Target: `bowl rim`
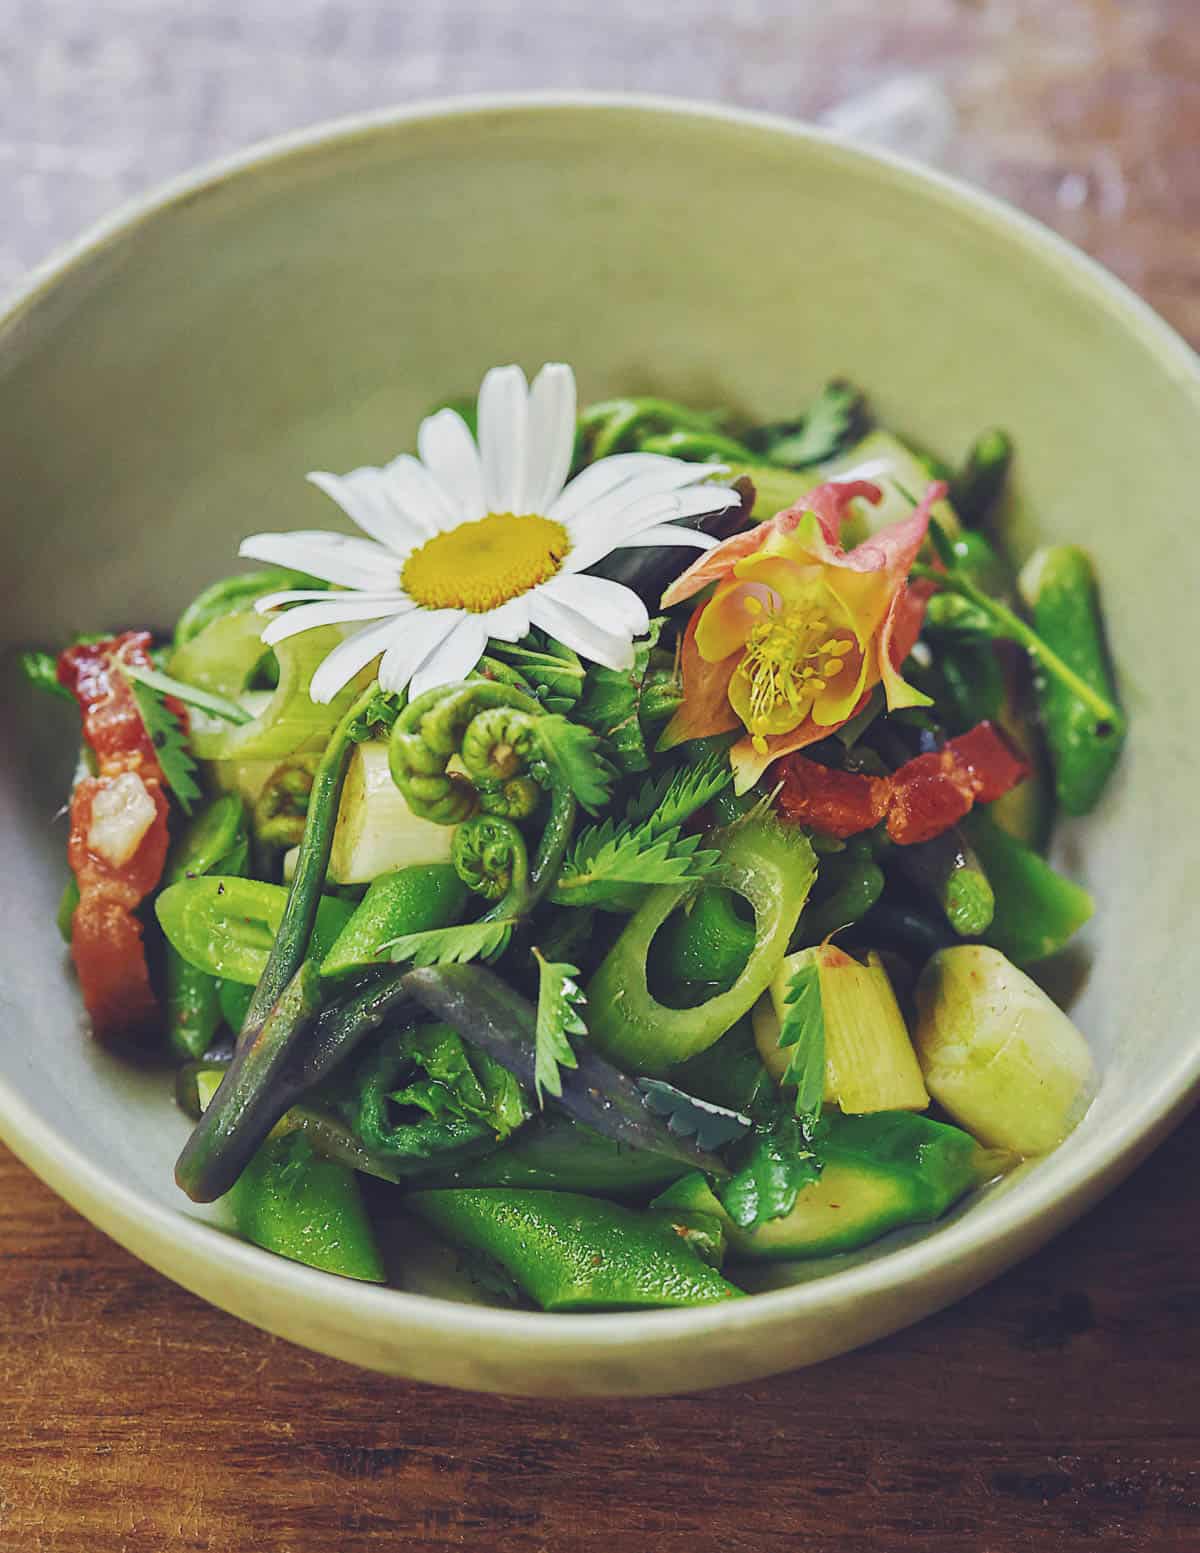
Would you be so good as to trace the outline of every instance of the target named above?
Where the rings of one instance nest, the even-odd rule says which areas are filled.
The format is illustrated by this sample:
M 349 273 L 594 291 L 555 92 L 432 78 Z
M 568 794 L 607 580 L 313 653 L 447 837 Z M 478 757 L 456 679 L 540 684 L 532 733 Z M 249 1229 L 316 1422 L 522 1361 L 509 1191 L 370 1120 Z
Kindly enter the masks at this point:
M 225 1264 L 231 1275 L 317 1309 L 332 1319 L 349 1316 L 404 1327 L 410 1337 L 426 1332 L 494 1341 L 538 1339 L 551 1359 L 586 1338 L 592 1352 L 624 1350 L 642 1341 L 700 1339 L 719 1330 L 751 1331 L 870 1296 L 887 1295 L 1005 1243 L 1017 1248 L 999 1260 L 986 1258 L 989 1276 L 1068 1223 L 1132 1168 L 1191 1105 L 1200 1079 L 1199 1042 L 1170 1063 L 1140 1103 L 1066 1156 L 1055 1171 L 1034 1170 L 1012 1193 L 1002 1193 L 918 1240 L 874 1260 L 735 1302 L 683 1309 L 572 1315 L 502 1310 L 343 1279 L 293 1263 L 226 1234 L 208 1221 L 144 1196 L 93 1161 L 31 1108 L 0 1074 L 0 1135 L 22 1160 L 95 1223 L 95 1203 L 104 1201 L 103 1228 L 121 1242 L 186 1248 L 200 1261 Z M 1074 286 L 1149 349 L 1200 409 L 1200 357 L 1153 309 L 1103 266 L 1035 219 L 991 194 L 893 152 L 862 147 L 835 133 L 773 113 L 658 94 L 552 89 L 442 97 L 325 121 L 257 143 L 168 180 L 123 205 L 37 265 L 0 302 L 0 349 L 12 326 L 81 267 L 148 224 L 226 182 L 313 154 L 399 131 L 410 125 L 493 115 L 649 113 L 796 140 L 843 164 L 883 168 L 900 187 L 932 197 L 1001 237 L 1039 264 L 1048 262 L 1066 270 Z

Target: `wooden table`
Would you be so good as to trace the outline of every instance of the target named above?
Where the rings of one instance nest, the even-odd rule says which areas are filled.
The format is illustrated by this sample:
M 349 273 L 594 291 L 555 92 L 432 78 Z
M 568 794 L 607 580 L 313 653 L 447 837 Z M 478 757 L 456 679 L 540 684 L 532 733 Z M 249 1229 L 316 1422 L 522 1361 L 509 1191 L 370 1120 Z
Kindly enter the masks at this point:
M 88 1226 L 0 1150 L 0 1553 L 157 1553 L 164 1549 L 276 1553 L 442 1548 L 673 1553 L 794 1548 L 807 1553 L 1085 1553 L 1200 1550 L 1200 1421 L 1191 1366 L 1200 1363 L 1200 1249 L 1195 1231 L 1200 1119 L 1191 1121 L 1107 1203 L 1036 1258 L 951 1311 L 857 1355 L 756 1386 L 671 1401 L 563 1405 L 475 1397 L 389 1382 L 285 1346 L 205 1306 L 140 1265 Z M 943 160 L 1031 210 L 1115 269 L 1193 340 L 1200 340 L 1200 7 L 1195 0 L 823 0 L 670 0 L 656 7 L 589 0 L 426 0 L 421 6 L 330 0 L 0 0 L 0 166 L 10 181 L 0 245 L 0 284 L 128 194 L 199 159 L 313 118 L 434 93 L 551 84 L 671 91 L 812 115 L 899 72 L 931 71 L 954 99 L 962 127 Z

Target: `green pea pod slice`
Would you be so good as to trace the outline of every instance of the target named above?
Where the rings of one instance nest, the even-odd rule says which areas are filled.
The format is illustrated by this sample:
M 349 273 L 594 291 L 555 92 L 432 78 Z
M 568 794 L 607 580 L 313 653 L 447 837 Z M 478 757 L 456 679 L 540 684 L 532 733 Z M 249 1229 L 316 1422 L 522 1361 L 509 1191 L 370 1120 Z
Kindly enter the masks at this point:
M 281 921 L 288 893 L 285 887 L 236 877 L 209 875 L 173 883 L 155 899 L 156 916 L 169 943 L 186 961 L 213 976 L 253 987 L 259 981 Z M 313 956 L 321 960 L 351 917 L 354 907 L 340 899 L 324 895 L 318 904 L 312 944 Z
M 341 1163 L 316 1155 L 302 1134 L 292 1133 L 268 1140 L 249 1163 L 227 1196 L 237 1228 L 248 1240 L 279 1255 L 340 1276 L 376 1283 L 385 1282 L 384 1267 L 354 1172 Z
M 448 926 L 461 919 L 470 894 L 450 864 L 414 864 L 375 879 L 320 965 L 324 977 L 342 977 L 373 964 L 389 962 L 388 945 L 400 935 Z
M 405 1205 L 451 1240 L 493 1256 L 544 1311 L 568 1312 L 695 1306 L 741 1297 L 743 1293 L 705 1262 L 664 1216 L 648 1215 L 577 1193 L 482 1188 L 412 1192 Z

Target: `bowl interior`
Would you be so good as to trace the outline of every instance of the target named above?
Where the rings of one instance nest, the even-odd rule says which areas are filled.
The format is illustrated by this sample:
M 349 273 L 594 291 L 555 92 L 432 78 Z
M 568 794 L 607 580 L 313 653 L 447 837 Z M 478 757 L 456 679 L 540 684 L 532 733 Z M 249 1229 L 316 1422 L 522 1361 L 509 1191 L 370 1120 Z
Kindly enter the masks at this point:
M 0 946 L 0 1130 L 70 1198 L 158 1265 L 252 1319 L 333 1352 L 427 1378 L 526 1389 L 668 1389 L 761 1373 L 879 1334 L 977 1282 L 1083 1204 L 1176 1103 L 1194 1071 L 1197 1017 L 1186 956 L 1198 919 L 1192 784 L 1200 720 L 1189 632 L 1200 543 L 1189 506 L 1200 479 L 1197 373 L 1187 349 L 1116 285 L 1040 230 L 945 183 L 769 121 L 647 104 L 541 102 L 412 115 L 314 140 L 193 184 L 88 247 L 34 288 L 0 326 L 0 424 L 7 475 L 0 645 L 54 644 L 75 630 L 167 624 L 202 583 L 233 569 L 238 538 L 253 529 L 328 526 L 332 512 L 303 474 L 381 461 L 412 442 L 417 418 L 441 395 L 470 391 L 493 362 L 571 360 L 586 398 L 646 389 L 774 417 L 796 411 L 831 373 L 865 384 L 880 418 L 954 458 L 984 425 L 1006 425 L 1020 449 L 1008 537 L 1018 558 L 1038 538 L 1082 541 L 1096 556 L 1134 736 L 1119 776 L 1094 818 L 1061 830 L 1061 861 L 1096 893 L 1100 909 L 1068 971 L 1104 1078 L 1091 1113 L 1063 1149 L 1008 1188 L 899 1252 L 887 1241 L 849 1270 L 838 1261 L 782 1275 L 804 1285 L 723 1317 L 495 1318 L 521 1337 L 499 1358 L 483 1315 L 465 1327 L 446 1305 L 356 1288 L 279 1264 L 197 1223 L 170 1175 L 187 1124 L 171 1108 L 167 1075 L 124 1069 L 88 1042 L 52 915 L 65 875 L 62 804 L 73 763 L 72 723 L 6 673 L 0 800 L 10 898 L 21 903 Z M 471 1297 L 445 1259 L 406 1256 L 401 1281 L 439 1296 Z M 713 1335 L 711 1369 L 689 1374 L 688 1345 L 701 1329 Z M 772 1354 L 754 1346 L 764 1321 L 787 1331 Z

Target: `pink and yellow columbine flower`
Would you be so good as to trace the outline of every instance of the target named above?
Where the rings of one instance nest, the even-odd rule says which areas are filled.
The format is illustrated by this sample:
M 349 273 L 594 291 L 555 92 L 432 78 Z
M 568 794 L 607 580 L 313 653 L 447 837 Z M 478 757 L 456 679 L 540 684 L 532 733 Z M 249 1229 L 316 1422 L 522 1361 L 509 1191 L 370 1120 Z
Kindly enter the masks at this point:
M 839 534 L 849 503 L 856 498 L 879 502 L 879 488 L 863 480 L 819 486 L 801 503 L 752 530 L 734 536 L 691 565 L 663 594 L 663 608 L 678 604 L 715 582 L 713 595 L 692 614 L 682 645 L 683 701 L 667 732 L 666 744 L 743 728 L 746 734 L 731 750 L 737 791 L 746 791 L 775 759 L 828 736 L 855 715 L 877 683 L 883 686 L 889 710 L 928 703 L 928 698 L 905 682 L 899 669 L 915 641 L 923 617 L 926 589 L 908 586 L 908 574 L 928 530 L 931 506 L 946 493 L 944 485 L 932 484 L 910 517 L 886 527 L 848 553 L 840 547 Z

